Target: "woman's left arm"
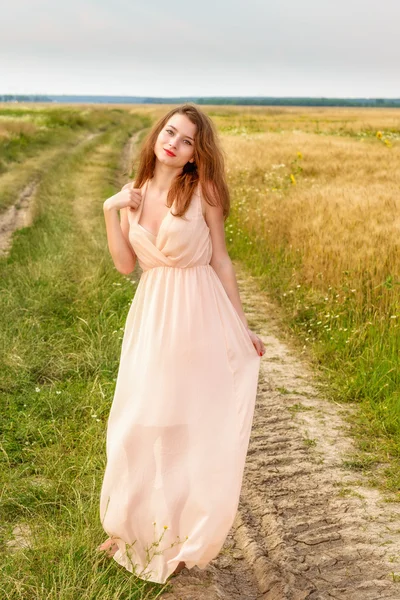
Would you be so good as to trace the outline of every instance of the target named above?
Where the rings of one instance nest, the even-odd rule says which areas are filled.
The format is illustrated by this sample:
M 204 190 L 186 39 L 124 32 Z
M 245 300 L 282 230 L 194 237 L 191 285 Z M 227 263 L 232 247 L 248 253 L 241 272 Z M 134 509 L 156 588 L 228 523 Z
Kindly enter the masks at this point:
M 225 238 L 223 211 L 221 206 L 211 206 L 207 202 L 204 217 L 210 230 L 212 246 L 212 257 L 210 263 L 218 276 L 228 296 L 241 320 L 247 329 L 250 337 L 260 356 L 265 353 L 265 347 L 261 339 L 253 332 L 249 329 L 246 316 L 243 310 L 238 285 L 234 268 L 226 247 Z

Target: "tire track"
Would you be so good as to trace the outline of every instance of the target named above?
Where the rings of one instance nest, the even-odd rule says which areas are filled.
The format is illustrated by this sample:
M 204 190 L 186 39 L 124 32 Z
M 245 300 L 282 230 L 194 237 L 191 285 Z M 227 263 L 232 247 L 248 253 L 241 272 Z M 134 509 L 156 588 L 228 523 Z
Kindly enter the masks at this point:
M 119 175 L 117 184 L 122 187 L 126 182 L 127 178 L 129 179 L 130 174 L 133 163 L 136 158 L 139 151 L 139 145 L 138 143 L 144 129 L 140 129 L 131 135 L 125 144 L 121 153 Z
M 0 257 L 8 254 L 12 244 L 12 237 L 15 230 L 32 225 L 35 217 L 35 212 L 34 199 L 39 185 L 41 181 L 37 176 L 30 181 L 25 186 L 19 194 L 15 202 L 0 214 Z M 98 136 L 102 132 L 86 134 L 84 138 L 65 148 L 59 149 L 52 149 L 47 156 L 47 161 L 43 164 L 51 164 L 55 159 L 58 160 L 66 151 L 70 152 Z

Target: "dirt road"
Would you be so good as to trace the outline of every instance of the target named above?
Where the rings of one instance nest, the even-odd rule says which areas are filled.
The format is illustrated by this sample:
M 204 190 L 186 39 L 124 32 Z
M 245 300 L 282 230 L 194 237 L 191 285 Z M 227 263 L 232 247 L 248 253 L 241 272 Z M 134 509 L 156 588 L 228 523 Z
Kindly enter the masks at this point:
M 34 220 L 35 216 L 34 198 L 40 182 L 39 176 L 28 182 L 19 194 L 14 203 L 0 213 L 0 256 L 6 256 L 10 250 L 12 243 L 12 236 L 15 230 L 30 226 Z M 28 168 L 28 164 L 33 163 L 40 164 L 42 168 L 51 165 L 53 161 L 74 147 L 76 148 L 83 144 L 88 142 L 100 134 L 98 133 L 90 133 L 80 137 L 65 148 L 51 148 L 34 157 L 25 161 L 24 167 Z M 1 177 L 2 181 L 7 179 L 9 174 L 7 173 Z
M 343 461 L 353 448 L 343 416 L 344 411 L 352 409 L 324 400 L 306 362 L 299 357 L 300 353 L 283 342 L 275 315 L 276 309 L 258 289 L 256 281 L 245 274 L 236 262 L 235 267 L 241 292 L 241 297 L 249 323 L 266 344 L 266 352 L 262 359 L 257 400 L 238 513 L 233 527 L 219 556 L 203 571 L 197 568 L 183 571 L 170 581 L 172 590 L 161 595 L 164 600 L 215 600 L 322 600 L 335 599 L 358 600 L 400 600 L 400 505 L 383 501 L 378 491 L 367 487 L 361 476 L 344 467 Z

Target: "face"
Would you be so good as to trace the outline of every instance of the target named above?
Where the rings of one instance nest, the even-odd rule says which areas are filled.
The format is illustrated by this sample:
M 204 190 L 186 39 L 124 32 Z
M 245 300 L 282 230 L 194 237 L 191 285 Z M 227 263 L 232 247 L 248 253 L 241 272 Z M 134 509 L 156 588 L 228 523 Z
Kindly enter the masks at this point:
M 197 126 L 188 119 L 185 115 L 176 113 L 169 118 L 159 134 L 155 144 L 154 151 L 159 161 L 164 164 L 176 168 L 183 168 L 187 162 L 194 162 L 194 142 Z

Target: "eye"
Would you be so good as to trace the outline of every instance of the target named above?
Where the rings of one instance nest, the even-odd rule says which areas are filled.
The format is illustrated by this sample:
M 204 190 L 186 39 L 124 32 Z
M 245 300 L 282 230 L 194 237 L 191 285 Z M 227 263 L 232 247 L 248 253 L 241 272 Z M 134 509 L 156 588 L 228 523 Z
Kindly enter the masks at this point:
M 173 131 L 170 129 L 166 129 L 167 132 L 173 134 Z M 190 141 L 188 140 L 183 140 L 185 141 L 190 145 L 192 145 Z

